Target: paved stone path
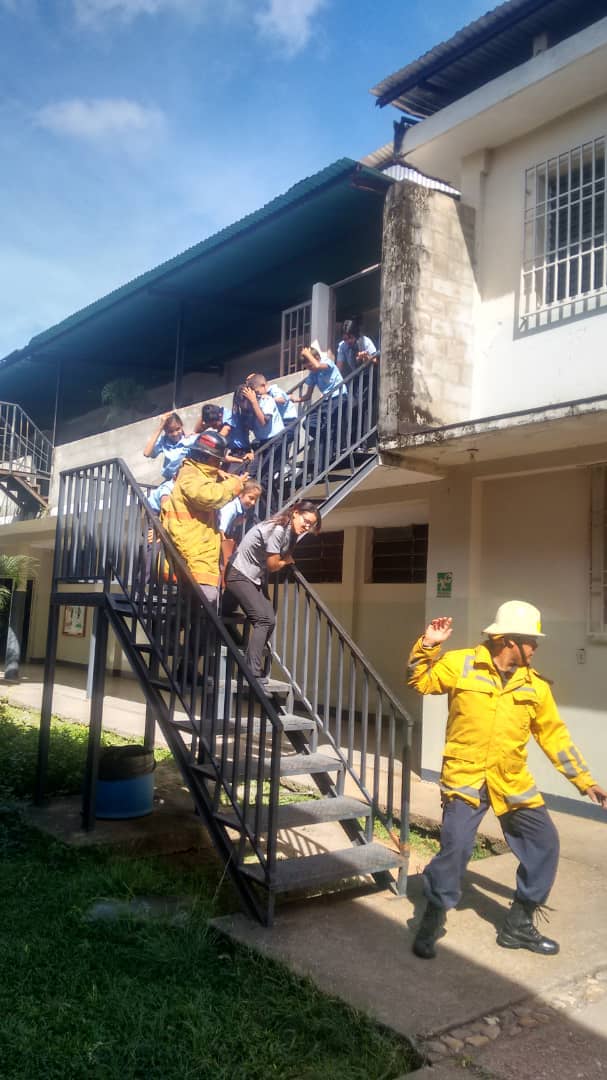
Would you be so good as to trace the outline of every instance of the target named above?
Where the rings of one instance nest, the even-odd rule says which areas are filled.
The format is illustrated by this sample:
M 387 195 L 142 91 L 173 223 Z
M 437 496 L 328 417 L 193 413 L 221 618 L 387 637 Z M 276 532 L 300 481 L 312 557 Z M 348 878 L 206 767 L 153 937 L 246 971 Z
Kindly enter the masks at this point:
M 539 997 L 531 997 L 516 1005 L 486 1015 L 477 1021 L 445 1031 L 421 1043 L 419 1049 L 429 1062 L 436 1063 L 448 1057 L 464 1057 L 498 1039 L 510 1039 L 520 1036 L 530 1029 L 552 1023 L 563 1013 L 574 1018 L 586 1006 L 607 997 L 607 967 L 603 967 L 590 974 L 570 981 Z

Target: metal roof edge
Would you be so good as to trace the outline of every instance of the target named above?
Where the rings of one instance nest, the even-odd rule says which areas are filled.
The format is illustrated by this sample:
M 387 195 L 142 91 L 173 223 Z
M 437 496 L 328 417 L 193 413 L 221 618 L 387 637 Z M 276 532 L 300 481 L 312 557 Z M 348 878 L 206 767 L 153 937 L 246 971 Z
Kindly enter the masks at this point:
M 422 79 L 427 79 L 449 64 L 471 53 L 481 45 L 536 10 L 548 5 L 553 0 L 507 0 L 457 31 L 452 37 L 440 43 L 415 60 L 387 77 L 370 89 L 370 93 L 377 98 L 376 104 L 380 107 L 388 105 Z
M 0 359 L 0 370 L 10 367 L 40 349 L 52 344 L 55 340 L 117 304 L 127 300 L 143 289 L 161 281 L 191 262 L 232 241 L 261 225 L 265 221 L 280 214 L 301 203 L 350 174 L 357 174 L 381 181 L 386 187 L 394 181 L 380 172 L 353 159 L 345 157 L 337 160 L 311 176 L 300 180 L 285 192 L 275 197 L 267 203 L 175 256 L 140 275 L 68 316 L 60 322 L 34 336 L 24 348 L 17 350 Z

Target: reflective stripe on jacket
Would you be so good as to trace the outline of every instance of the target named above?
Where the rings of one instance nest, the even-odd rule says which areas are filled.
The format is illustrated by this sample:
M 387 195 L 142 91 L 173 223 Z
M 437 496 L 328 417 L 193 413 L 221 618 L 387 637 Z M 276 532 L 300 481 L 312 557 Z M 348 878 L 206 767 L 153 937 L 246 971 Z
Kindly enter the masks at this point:
M 475 806 L 479 804 L 479 791 L 486 782 L 490 802 L 497 816 L 521 807 L 536 807 L 545 803 L 527 766 L 527 745 L 531 734 L 559 772 L 570 780 L 582 794 L 595 783 L 581 754 L 560 717 L 547 681 L 532 668 L 521 667 L 514 672 L 504 687 L 488 649 L 483 645 L 470 649 L 449 651 L 440 657 L 440 646 L 425 648 L 420 637 L 409 656 L 408 684 L 423 694 L 447 694 L 449 703 L 446 737 L 440 782 L 444 796 L 461 798 Z
M 242 491 L 244 481 L 238 476 L 230 476 L 223 480 L 218 479 L 216 467 L 186 459 L 179 472 L 172 491 L 163 508 L 161 521 L 197 582 L 211 586 L 219 586 L 220 535 L 217 525 L 217 511 Z

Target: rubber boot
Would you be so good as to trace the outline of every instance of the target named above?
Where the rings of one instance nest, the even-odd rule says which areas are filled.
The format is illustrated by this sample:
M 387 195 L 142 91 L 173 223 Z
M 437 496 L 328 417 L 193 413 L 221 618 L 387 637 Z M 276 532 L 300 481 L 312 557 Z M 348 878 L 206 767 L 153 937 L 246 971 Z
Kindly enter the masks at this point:
M 446 912 L 444 908 L 428 902 L 413 943 L 413 951 L 416 956 L 426 959 L 430 959 L 436 956 L 435 944 L 443 929 L 446 919 Z
M 559 944 L 554 940 L 544 936 L 540 933 L 534 924 L 534 914 L 540 906 L 532 903 L 523 901 L 515 898 L 503 926 L 497 936 L 497 944 L 503 947 L 513 949 L 524 948 L 541 955 L 556 955 L 559 951 Z

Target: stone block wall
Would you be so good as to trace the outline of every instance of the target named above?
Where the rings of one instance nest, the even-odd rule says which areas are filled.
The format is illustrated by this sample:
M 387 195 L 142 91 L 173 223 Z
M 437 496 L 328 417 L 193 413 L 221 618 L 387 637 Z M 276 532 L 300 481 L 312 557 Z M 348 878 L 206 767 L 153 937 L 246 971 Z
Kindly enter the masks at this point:
M 408 433 L 422 426 L 436 427 L 470 418 L 476 290 L 474 260 L 474 210 L 451 197 L 405 181 L 394 185 L 387 194 L 384 215 L 381 318 L 382 338 L 379 418 L 380 447 L 398 451 Z

